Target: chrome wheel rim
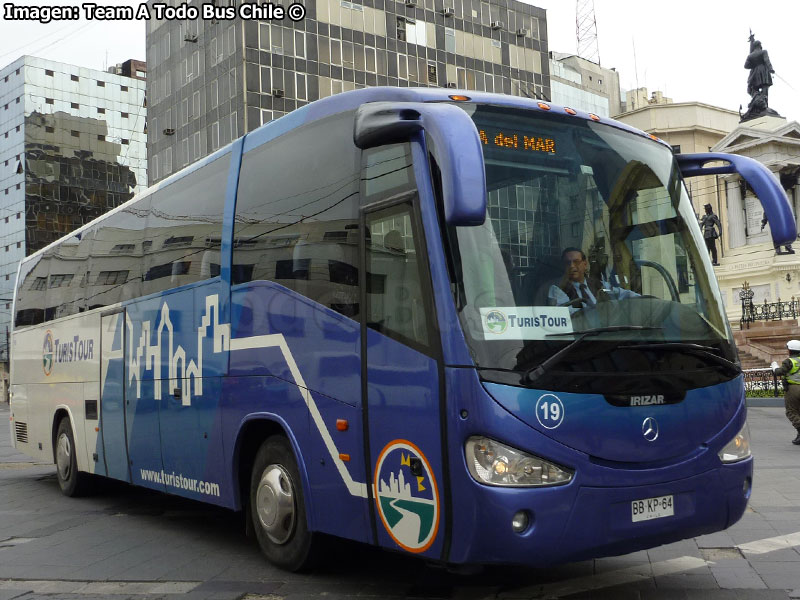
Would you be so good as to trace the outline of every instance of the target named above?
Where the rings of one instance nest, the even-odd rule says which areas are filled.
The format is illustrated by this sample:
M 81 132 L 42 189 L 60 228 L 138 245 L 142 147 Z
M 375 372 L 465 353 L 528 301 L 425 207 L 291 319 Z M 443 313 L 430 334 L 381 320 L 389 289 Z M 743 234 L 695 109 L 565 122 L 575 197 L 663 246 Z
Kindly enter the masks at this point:
M 65 433 L 59 434 L 56 453 L 56 461 L 59 478 L 63 481 L 68 481 L 71 475 L 71 444 L 68 435 Z
M 293 532 L 296 512 L 293 487 L 287 471 L 280 465 L 272 464 L 265 469 L 259 482 L 256 494 L 256 509 L 260 525 L 271 541 L 276 544 L 283 544 L 287 542 Z

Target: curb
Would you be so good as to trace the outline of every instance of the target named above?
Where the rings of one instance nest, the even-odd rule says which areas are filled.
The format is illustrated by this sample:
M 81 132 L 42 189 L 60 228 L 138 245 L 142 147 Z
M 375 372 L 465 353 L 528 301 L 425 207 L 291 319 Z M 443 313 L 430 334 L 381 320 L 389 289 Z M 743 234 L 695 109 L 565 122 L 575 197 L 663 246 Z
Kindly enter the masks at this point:
M 746 397 L 746 407 L 778 407 L 783 408 L 785 405 L 783 397 L 753 397 L 755 398 Z

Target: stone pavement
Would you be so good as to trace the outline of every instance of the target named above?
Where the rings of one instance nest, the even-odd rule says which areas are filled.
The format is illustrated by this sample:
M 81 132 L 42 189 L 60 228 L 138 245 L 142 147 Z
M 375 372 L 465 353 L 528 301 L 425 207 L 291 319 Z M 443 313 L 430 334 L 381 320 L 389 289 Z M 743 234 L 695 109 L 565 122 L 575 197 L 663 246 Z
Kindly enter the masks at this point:
M 750 507 L 742 520 L 727 531 L 619 557 L 580 562 L 545 570 L 491 567 L 476 575 L 456 574 L 426 565 L 418 559 L 349 543 L 335 544 L 325 565 L 310 575 L 288 574 L 265 563 L 253 541 L 244 538 L 242 517 L 228 511 L 111 482 L 91 498 L 69 499 L 60 494 L 52 465 L 38 465 L 10 448 L 6 405 L 0 403 L 0 600 L 112 600 L 158 598 L 169 600 L 265 600 L 387 598 L 452 598 L 457 600 L 559 598 L 642 600 L 785 600 L 800 597 L 800 449 L 788 443 L 794 433 L 779 407 L 751 407 L 749 417 L 757 470 Z

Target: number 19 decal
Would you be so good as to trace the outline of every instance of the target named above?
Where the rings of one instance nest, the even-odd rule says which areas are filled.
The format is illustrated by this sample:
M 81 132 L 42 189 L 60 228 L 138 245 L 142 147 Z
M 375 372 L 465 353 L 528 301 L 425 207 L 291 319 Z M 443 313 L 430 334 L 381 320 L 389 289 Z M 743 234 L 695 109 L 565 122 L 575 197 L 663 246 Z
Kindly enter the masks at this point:
M 564 419 L 564 407 L 560 399 L 556 396 L 552 394 L 545 394 L 538 399 L 536 406 L 536 416 L 539 423 L 547 429 L 554 429 L 560 426 Z

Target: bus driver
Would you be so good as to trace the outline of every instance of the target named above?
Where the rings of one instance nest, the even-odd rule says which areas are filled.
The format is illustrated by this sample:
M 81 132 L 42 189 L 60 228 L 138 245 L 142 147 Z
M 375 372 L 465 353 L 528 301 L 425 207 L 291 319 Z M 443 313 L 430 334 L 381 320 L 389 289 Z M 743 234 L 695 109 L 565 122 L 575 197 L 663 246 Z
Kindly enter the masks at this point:
M 588 262 L 585 254 L 581 249 L 574 247 L 566 247 L 562 253 L 562 261 L 565 267 L 564 277 L 560 283 L 552 285 L 548 293 L 548 304 L 552 306 L 569 306 L 571 312 L 588 307 L 593 307 L 597 304 L 598 296 L 601 300 L 610 296 L 616 299 L 621 299 L 638 296 L 635 292 L 619 287 L 608 288 L 606 283 L 599 279 L 587 279 Z

